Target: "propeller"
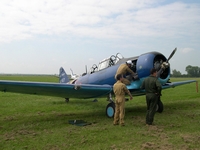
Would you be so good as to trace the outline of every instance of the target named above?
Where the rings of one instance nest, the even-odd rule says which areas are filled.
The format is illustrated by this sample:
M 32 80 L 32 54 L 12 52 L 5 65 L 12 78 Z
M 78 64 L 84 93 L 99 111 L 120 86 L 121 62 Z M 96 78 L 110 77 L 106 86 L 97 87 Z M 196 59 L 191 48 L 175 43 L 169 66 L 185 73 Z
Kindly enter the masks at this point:
M 158 72 L 157 70 L 157 77 L 160 77 L 161 73 L 162 74 L 165 69 L 169 67 L 169 62 L 168 64 L 169 61 L 173 56 L 177 50 L 177 48 L 175 48 L 170 55 L 166 61 L 167 62 L 162 62 L 160 68 Z
M 177 48 L 175 48 L 170 55 L 166 62 L 168 63 L 168 62 L 173 56 L 177 50 Z

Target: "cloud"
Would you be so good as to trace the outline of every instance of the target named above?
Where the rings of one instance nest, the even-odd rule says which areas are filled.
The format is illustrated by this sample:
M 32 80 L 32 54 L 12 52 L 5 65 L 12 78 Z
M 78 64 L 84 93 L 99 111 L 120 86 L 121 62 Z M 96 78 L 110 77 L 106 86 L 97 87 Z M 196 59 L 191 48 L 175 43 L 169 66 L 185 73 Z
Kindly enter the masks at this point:
M 116 1 L 98 0 L 88 1 L 90 0 L 66 0 L 68 1 L 60 0 L 36 0 L 32 1 L 20 0 L 4 0 L 0 2 L 0 18 L 1 22 L 0 26 L 1 30 L 0 38 L 0 42 L 8 42 L 18 40 L 27 39 L 42 35 L 61 35 L 64 37 L 70 37 L 74 36 L 105 39 L 128 38 L 136 36 L 152 36 L 157 37 L 162 36 L 180 36 L 189 34 L 191 35 L 198 31 L 194 31 L 198 26 L 197 22 L 200 18 L 199 4 L 188 4 L 177 2 L 164 5 L 159 4 L 157 1 L 139 0 L 130 0 L 125 2 L 121 0 Z M 185 30 L 185 28 L 189 28 L 190 30 Z
M 194 50 L 195 49 L 189 48 L 184 48 L 180 50 L 183 54 L 187 54 Z
M 89 58 L 89 61 L 94 61 L 96 59 L 92 58 Z

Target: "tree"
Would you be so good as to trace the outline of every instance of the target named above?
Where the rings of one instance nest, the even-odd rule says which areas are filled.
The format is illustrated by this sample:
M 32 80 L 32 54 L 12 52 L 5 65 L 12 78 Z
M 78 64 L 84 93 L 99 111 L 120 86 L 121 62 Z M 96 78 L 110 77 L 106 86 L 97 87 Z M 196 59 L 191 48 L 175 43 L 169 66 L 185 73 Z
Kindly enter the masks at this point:
M 172 76 L 175 77 L 181 77 L 181 72 L 176 70 L 175 68 L 173 71 L 172 69 Z
M 194 66 L 188 65 L 185 70 L 187 73 L 189 77 L 200 77 L 200 68 L 198 66 Z

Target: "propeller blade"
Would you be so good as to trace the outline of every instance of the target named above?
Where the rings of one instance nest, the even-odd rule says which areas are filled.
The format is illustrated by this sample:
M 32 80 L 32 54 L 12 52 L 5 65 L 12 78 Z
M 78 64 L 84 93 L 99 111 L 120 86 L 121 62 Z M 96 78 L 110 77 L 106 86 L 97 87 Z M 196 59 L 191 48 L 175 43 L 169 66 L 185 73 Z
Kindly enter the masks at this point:
M 172 58 L 175 53 L 177 49 L 176 47 L 172 52 L 170 56 L 169 57 L 166 62 L 167 62 Z
M 166 68 L 167 67 L 169 67 L 168 61 L 172 58 L 175 53 L 177 49 L 178 48 L 175 48 L 170 55 L 166 62 L 164 62 L 161 64 L 165 67 L 161 67 L 157 72 L 157 77 L 161 77 L 160 76 L 164 71 Z

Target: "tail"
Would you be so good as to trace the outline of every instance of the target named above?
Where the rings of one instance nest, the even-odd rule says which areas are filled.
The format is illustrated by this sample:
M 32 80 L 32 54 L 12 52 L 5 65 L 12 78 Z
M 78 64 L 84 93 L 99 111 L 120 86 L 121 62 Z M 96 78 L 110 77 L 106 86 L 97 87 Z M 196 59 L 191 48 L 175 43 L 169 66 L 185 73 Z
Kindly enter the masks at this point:
M 72 69 L 70 67 L 71 75 L 71 79 L 77 79 L 79 76 L 78 75 L 73 73 Z
M 61 67 L 59 70 L 59 82 L 61 83 L 65 83 L 69 82 L 69 79 L 64 69 Z

